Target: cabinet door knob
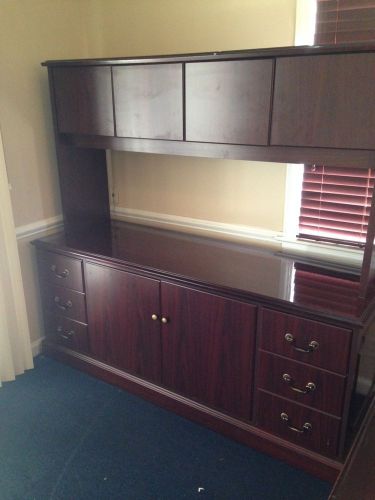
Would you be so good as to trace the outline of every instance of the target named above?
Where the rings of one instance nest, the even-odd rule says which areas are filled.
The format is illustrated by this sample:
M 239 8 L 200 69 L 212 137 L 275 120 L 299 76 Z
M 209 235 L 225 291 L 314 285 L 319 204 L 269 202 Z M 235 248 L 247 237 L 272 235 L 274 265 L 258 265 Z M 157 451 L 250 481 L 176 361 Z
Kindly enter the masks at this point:
M 157 321 L 158 319 L 158 315 L 154 314 L 152 314 L 151 318 L 153 321 Z
M 167 317 L 163 317 L 162 316 L 161 321 L 163 324 L 167 324 L 168 322 L 169 321 Z

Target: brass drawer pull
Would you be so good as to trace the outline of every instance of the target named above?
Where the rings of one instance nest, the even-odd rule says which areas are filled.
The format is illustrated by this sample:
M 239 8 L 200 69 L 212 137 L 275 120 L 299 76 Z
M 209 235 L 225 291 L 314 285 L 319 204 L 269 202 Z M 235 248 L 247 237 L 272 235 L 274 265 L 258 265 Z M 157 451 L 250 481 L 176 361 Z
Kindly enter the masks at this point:
M 282 421 L 286 423 L 288 428 L 294 432 L 301 434 L 312 431 L 312 424 L 308 422 L 305 422 L 302 427 L 302 429 L 300 429 L 289 424 L 290 420 L 288 414 L 284 412 L 282 412 L 280 416 Z
M 67 278 L 69 275 L 69 271 L 70 270 L 66 269 L 61 273 L 58 273 L 57 270 L 57 266 L 55 265 L 51 265 L 50 270 L 54 273 L 55 277 L 62 279 Z
M 283 379 L 293 391 L 294 391 L 301 394 L 307 394 L 315 390 L 316 389 L 316 385 L 312 382 L 308 382 L 303 390 L 299 388 L 294 386 L 294 382 L 292 378 L 289 374 L 285 373 L 282 376 Z
M 153 321 L 157 321 L 159 319 L 157 314 L 152 314 L 151 318 Z
M 57 328 L 57 332 L 59 333 L 60 338 L 64 339 L 62 340 L 70 341 L 75 334 L 74 330 L 69 330 L 71 331 L 64 332 L 62 326 L 58 326 Z
M 54 298 L 55 305 L 60 308 L 60 309 L 66 311 L 64 310 L 70 309 L 73 305 L 73 303 L 69 300 L 64 304 L 61 303 L 61 301 L 60 297 L 56 296 Z
M 287 342 L 291 344 L 292 344 L 293 349 L 299 352 L 307 353 L 312 352 L 318 349 L 319 345 L 318 341 L 313 340 L 309 343 L 307 348 L 298 347 L 293 344 L 295 344 L 295 340 L 292 334 L 288 333 L 286 333 L 284 337 Z
M 161 320 L 161 321 L 163 324 L 167 324 L 169 321 L 170 320 L 166 317 L 162 317 Z

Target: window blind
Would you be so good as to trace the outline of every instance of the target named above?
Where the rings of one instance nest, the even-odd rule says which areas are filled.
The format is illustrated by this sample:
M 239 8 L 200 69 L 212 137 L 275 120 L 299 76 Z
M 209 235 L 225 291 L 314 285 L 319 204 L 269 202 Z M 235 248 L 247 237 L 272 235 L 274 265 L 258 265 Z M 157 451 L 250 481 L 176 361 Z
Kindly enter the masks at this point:
M 344 168 L 329 167 L 322 165 L 306 165 L 304 172 L 298 237 L 303 238 L 362 246 L 365 242 L 370 208 L 374 184 L 374 170 L 364 170 L 356 168 Z M 315 44 L 333 44 L 342 42 L 367 41 L 375 41 L 375 0 L 318 0 L 315 37 Z
M 317 11 L 315 37 L 315 44 L 332 44 L 344 42 L 362 42 L 375 40 L 375 0 L 318 0 L 317 5 Z
M 302 191 L 299 236 L 303 238 L 318 239 L 340 243 L 350 243 L 360 245 L 365 243 L 371 202 L 374 186 L 375 172 L 371 169 L 341 168 L 305 165 Z

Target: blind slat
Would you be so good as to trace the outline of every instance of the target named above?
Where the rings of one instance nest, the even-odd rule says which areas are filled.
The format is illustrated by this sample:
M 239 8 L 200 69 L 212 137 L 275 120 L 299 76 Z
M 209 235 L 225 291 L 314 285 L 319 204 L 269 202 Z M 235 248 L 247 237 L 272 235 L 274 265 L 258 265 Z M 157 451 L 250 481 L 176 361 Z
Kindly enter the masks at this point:
M 359 215 L 364 214 L 369 217 L 370 211 L 369 207 L 359 207 L 355 205 L 335 204 L 330 203 L 313 201 L 309 200 L 303 200 L 301 207 L 301 213 L 303 213 L 305 209 L 318 210 L 322 210 L 329 211 L 335 213 L 339 212 L 341 213 Z

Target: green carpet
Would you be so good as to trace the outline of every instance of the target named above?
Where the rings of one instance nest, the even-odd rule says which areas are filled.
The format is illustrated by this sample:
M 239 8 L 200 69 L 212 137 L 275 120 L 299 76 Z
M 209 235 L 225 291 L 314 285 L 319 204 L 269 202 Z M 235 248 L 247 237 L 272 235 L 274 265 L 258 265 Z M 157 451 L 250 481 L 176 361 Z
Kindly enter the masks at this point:
M 322 500 L 327 498 L 330 485 L 268 456 L 259 453 L 116 388 L 48 358 L 41 356 L 35 360 L 35 368 L 0 388 L 0 500 L 80 499 L 165 500 L 191 499 L 244 500 Z

